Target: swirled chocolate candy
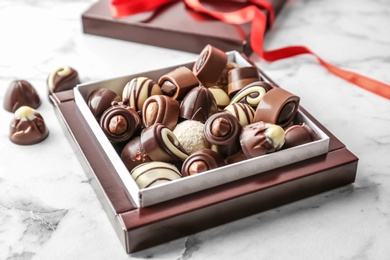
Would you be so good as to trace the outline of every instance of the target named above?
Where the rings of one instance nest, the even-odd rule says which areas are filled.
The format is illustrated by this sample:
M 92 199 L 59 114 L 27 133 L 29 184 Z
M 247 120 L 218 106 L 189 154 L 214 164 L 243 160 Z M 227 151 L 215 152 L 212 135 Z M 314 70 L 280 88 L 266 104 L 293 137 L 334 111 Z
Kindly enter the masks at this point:
M 173 130 L 178 122 L 179 114 L 179 103 L 175 100 L 163 95 L 155 95 L 146 99 L 146 100 L 143 106 L 142 113 L 142 118 L 144 126 L 148 127 L 156 123 L 160 123 L 166 126 L 171 130 Z
M 240 142 L 242 149 L 243 153 L 248 157 L 246 158 L 251 158 L 274 152 L 280 149 L 283 145 L 285 136 L 283 128 L 277 125 L 266 123 L 261 121 L 245 126 L 242 131 L 240 137 Z
M 192 175 L 203 172 L 220 167 L 226 165 L 223 158 L 216 152 L 212 150 L 208 149 L 204 149 L 196 152 L 189 156 L 184 162 L 181 170 L 182 176 L 187 176 Z
M 141 111 L 144 103 L 148 97 L 155 95 L 161 95 L 162 93 L 160 86 L 156 82 L 151 79 L 144 77 L 138 77 L 133 79 L 127 83 L 123 90 L 122 97 L 123 99 L 128 98 L 129 100 L 129 105 L 136 108 L 137 111 Z
M 41 103 L 40 98 L 33 86 L 29 82 L 25 80 L 15 80 L 10 83 L 8 88 L 5 94 L 3 106 L 4 106 L 4 109 L 10 112 L 15 112 L 19 108 L 23 106 L 28 106 L 35 109 L 39 107 Z
M 258 105 L 266 93 L 273 88 L 272 85 L 266 82 L 262 81 L 256 81 L 244 87 L 231 98 L 230 104 L 237 103 L 245 103 L 256 109 Z
M 77 71 L 71 67 L 67 66 L 63 66 L 58 68 L 50 73 L 47 80 L 47 84 L 49 89 L 49 94 L 63 91 L 73 89 L 76 85 L 80 83 L 79 76 Z
M 223 110 L 235 116 L 240 123 L 241 127 L 252 123 L 253 121 L 255 111 L 254 110 L 250 105 L 243 103 L 232 103 Z
M 128 170 L 131 172 L 133 168 L 143 163 L 152 161 L 146 152 L 142 145 L 140 138 L 140 136 L 137 136 L 127 143 L 122 150 L 120 156 L 122 161 Z
M 178 169 L 173 165 L 169 163 L 163 162 L 147 162 L 136 167 L 131 171 L 131 175 L 137 184 L 140 189 L 156 186 L 173 180 L 180 179 L 181 175 Z
M 191 70 L 186 67 L 179 67 L 174 70 L 164 75 L 159 79 L 158 83 L 160 86 L 163 94 L 172 98 L 176 100 L 182 100 L 187 93 L 194 87 L 199 86 L 199 82 L 197 78 Z
M 185 152 L 177 138 L 172 131 L 162 124 L 157 123 L 143 130 L 141 134 L 141 142 L 143 147 L 145 151 L 148 155 L 153 161 L 174 162 L 181 162 L 185 160 L 189 155 Z
M 209 87 L 214 86 L 220 77 L 224 70 L 228 61 L 226 53 L 208 44 L 201 52 L 193 66 L 193 71 L 195 75 L 198 79 L 204 86 Z
M 118 143 L 123 142 L 128 140 L 140 129 L 141 125 L 141 120 L 137 112 L 128 106 L 128 99 L 126 99 L 122 102 L 113 102 L 111 107 L 106 110 L 102 115 L 100 119 L 100 125 L 103 131 L 109 140 L 113 143 Z
M 300 145 L 314 141 L 318 139 L 319 138 L 317 134 L 315 133 L 311 127 L 304 123 L 300 124 L 302 125 L 295 125 L 288 127 L 285 131 L 285 142 L 283 146 L 283 150 L 284 149 Z
M 299 105 L 300 99 L 299 97 L 281 88 L 273 88 L 265 94 L 263 98 L 257 107 L 255 113 L 254 122 L 264 121 L 265 122 L 279 125 L 283 128 L 287 127 L 293 120 L 297 113 Z
M 217 112 L 218 108 L 215 100 L 212 94 L 208 89 L 203 86 L 199 86 L 192 89 L 184 98 L 180 105 L 180 117 L 190 120 L 194 120 L 199 121 L 203 123 L 213 114 Z
M 210 147 L 206 140 L 204 134 L 204 124 L 198 121 L 192 120 L 185 120 L 177 125 L 173 131 L 173 132 L 179 141 L 181 145 L 186 152 L 189 155 L 199 150 Z
M 226 92 L 222 89 L 218 87 L 212 87 L 208 88 L 211 93 L 212 93 L 217 105 L 218 109 L 218 110 L 222 110 L 230 103 L 230 99 Z
M 206 140 L 210 143 L 211 149 L 215 151 L 225 158 L 239 151 L 240 149 L 240 143 L 239 139 L 242 127 L 236 117 L 229 113 L 225 112 L 220 112 L 213 115 L 206 121 L 205 126 L 204 132 Z
M 260 81 L 262 80 L 258 72 L 256 67 L 241 67 L 230 70 L 228 74 L 228 94 L 230 97 L 234 96 L 237 92 L 249 84 L 254 83 L 252 82 Z
M 121 101 L 121 97 L 117 94 L 114 92 L 110 90 L 105 88 L 101 88 L 94 91 L 88 96 L 87 102 L 88 106 L 90 109 L 95 118 L 99 119 L 101 115 L 104 111 L 110 107 L 112 102 L 119 102 Z
M 37 111 L 30 107 L 26 106 L 22 106 L 15 111 L 14 116 L 10 126 L 9 138 L 13 143 L 21 145 L 30 145 L 41 142 L 48 136 L 49 132 L 47 128 L 43 118 Z

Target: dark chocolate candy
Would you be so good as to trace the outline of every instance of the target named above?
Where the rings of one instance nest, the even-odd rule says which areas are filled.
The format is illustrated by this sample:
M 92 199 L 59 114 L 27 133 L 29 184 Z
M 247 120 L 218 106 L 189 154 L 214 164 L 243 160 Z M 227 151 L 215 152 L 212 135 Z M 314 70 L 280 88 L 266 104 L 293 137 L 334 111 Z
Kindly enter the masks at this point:
M 227 112 L 220 112 L 213 115 L 206 121 L 205 126 L 205 137 L 207 141 L 211 144 L 211 149 L 215 151 L 225 158 L 239 151 L 240 147 L 239 137 L 242 129 L 242 127 L 236 117 L 231 114 Z
M 142 113 L 142 118 L 144 126 L 148 127 L 156 123 L 160 123 L 166 126 L 171 130 L 173 130 L 178 122 L 179 114 L 179 103 L 175 100 L 163 95 L 155 95 L 148 98 L 145 102 L 143 106 Z
M 320 138 L 318 136 L 313 130 L 313 129 L 303 122 L 301 125 L 295 125 L 288 127 L 285 131 L 285 142 L 283 146 L 283 150 L 284 149 L 300 145 L 311 142 Z
M 122 94 L 122 99 L 129 98 L 129 106 L 135 107 L 136 111 L 141 111 L 144 103 L 148 97 L 155 95 L 161 95 L 162 93 L 160 86 L 153 80 L 145 77 L 137 77 L 128 82 L 124 88 Z
M 14 117 L 10 125 L 9 138 L 13 143 L 21 145 L 30 145 L 41 142 L 48 136 L 49 132 L 47 128 L 43 118 L 37 111 L 30 107 L 26 106 L 22 106 L 15 111 Z
M 207 88 L 203 86 L 199 86 L 192 89 L 184 98 L 180 105 L 180 117 L 190 120 L 195 120 L 204 123 L 210 116 L 218 111 L 217 105 L 213 95 Z
M 49 94 L 63 91 L 73 89 L 76 85 L 80 83 L 79 76 L 77 71 L 71 67 L 67 66 L 62 66 L 64 67 L 60 67 L 49 74 L 47 81 L 47 83 L 49 90 Z
M 192 175 L 203 172 L 220 167 L 226 165 L 226 164 L 221 156 L 221 155 L 214 151 L 209 149 L 204 149 L 196 152 L 190 155 L 184 162 L 181 169 L 182 176 L 187 176 Z
M 230 70 L 228 74 L 228 94 L 231 98 L 232 97 L 240 90 L 249 84 L 262 80 L 258 72 L 256 67 L 249 66 L 251 67 L 240 67 Z
M 111 106 L 111 103 L 115 101 L 117 102 L 121 101 L 121 97 L 119 95 L 112 91 L 108 89 L 104 88 L 101 88 L 94 91 L 88 96 L 87 103 L 92 113 L 95 117 L 95 118 L 99 119 L 102 113 Z
M 3 106 L 4 106 L 4 109 L 10 112 L 15 112 L 19 108 L 23 106 L 28 106 L 35 109 L 39 107 L 41 103 L 40 98 L 33 86 L 29 82 L 25 80 L 15 80 L 10 83 L 8 88 L 5 94 Z
M 197 78 L 191 70 L 186 67 L 181 66 L 174 70 L 164 75 L 160 78 L 158 82 L 164 95 L 168 96 L 176 100 L 182 100 L 187 93 L 194 87 L 199 86 L 199 82 Z
M 137 136 L 127 143 L 123 149 L 122 149 L 120 157 L 123 162 L 128 170 L 131 171 L 135 167 L 146 162 L 148 162 L 152 161 L 148 155 L 143 147 L 139 136 Z
M 256 109 L 259 103 L 267 92 L 273 88 L 273 86 L 269 83 L 262 81 L 257 81 L 250 84 L 249 84 L 236 93 L 231 99 L 230 104 L 237 103 L 245 103 Z

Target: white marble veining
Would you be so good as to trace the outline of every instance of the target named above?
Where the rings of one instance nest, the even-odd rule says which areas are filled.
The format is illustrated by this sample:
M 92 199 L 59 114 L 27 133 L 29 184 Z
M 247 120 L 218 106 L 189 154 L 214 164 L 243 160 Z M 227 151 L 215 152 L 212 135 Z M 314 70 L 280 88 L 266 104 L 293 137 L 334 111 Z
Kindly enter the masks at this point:
M 301 97 L 302 105 L 349 147 L 360 159 L 357 179 L 354 185 L 347 186 L 161 245 L 130 255 L 126 255 L 58 122 L 52 106 L 48 101 L 45 81 L 49 72 L 61 65 L 72 65 L 79 71 L 82 81 L 97 80 L 180 63 L 195 58 L 194 54 L 82 34 L 80 15 L 95 1 L 3 0 L 0 5 L 0 259 L 252 259 L 390 259 L 390 101 L 370 93 L 333 76 L 321 67 L 313 57 L 306 55 L 272 63 L 261 61 L 255 54 L 251 57 L 280 85 Z M 329 62 L 347 69 L 353 70 L 390 84 L 390 6 L 388 0 L 289 0 L 265 41 L 265 49 L 271 49 L 291 45 L 306 45 Z M 44 142 L 30 146 L 17 146 L 8 140 L 8 128 L 13 115 L 2 108 L 5 91 L 10 81 L 17 78 L 26 79 L 34 85 L 43 101 L 38 110 L 44 117 L 51 134 Z

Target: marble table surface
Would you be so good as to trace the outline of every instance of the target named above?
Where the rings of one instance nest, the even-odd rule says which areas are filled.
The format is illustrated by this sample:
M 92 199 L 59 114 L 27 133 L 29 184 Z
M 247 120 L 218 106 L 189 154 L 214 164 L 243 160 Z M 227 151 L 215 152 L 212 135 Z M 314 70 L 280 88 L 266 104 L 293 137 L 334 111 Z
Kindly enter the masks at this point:
M 133 254 L 126 255 L 55 115 L 54 109 L 47 99 L 46 78 L 51 71 L 62 65 L 70 65 L 77 69 L 83 82 L 108 78 L 181 63 L 195 58 L 196 54 L 177 51 L 83 34 L 80 16 L 94 1 L 90 0 L 65 1 L 55 0 L 1 0 L 0 6 L 0 259 L 275 259 L 390 259 L 390 101 L 361 89 L 330 74 L 320 66 L 312 56 L 306 55 L 272 63 L 264 62 L 255 55 L 250 56 L 266 73 L 283 87 L 301 97 L 301 104 L 342 141 L 360 159 L 357 178 L 354 184 L 331 191 L 239 220 Z M 290 0 L 265 39 L 265 48 L 270 49 L 291 45 L 306 45 L 330 63 L 364 74 L 390 84 L 390 6 L 387 0 L 315 0 Z M 9 83 L 15 79 L 26 79 L 34 85 L 43 101 L 39 109 L 51 133 L 44 142 L 30 146 L 17 146 L 8 140 L 9 125 L 13 115 L 3 109 L 3 99 Z

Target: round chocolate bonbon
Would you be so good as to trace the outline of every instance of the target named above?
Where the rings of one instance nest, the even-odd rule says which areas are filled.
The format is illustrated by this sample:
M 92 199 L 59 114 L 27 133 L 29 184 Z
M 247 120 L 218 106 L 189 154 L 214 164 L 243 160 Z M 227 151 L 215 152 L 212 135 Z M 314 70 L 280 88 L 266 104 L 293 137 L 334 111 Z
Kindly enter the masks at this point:
M 147 154 L 141 142 L 140 136 L 137 136 L 127 143 L 122 150 L 120 156 L 122 161 L 125 165 L 128 170 L 130 171 L 135 167 L 146 162 L 148 162 L 152 161 L 148 155 Z
M 253 121 L 255 111 L 254 110 L 250 105 L 243 103 L 233 103 L 226 107 L 225 107 L 224 111 L 228 112 L 235 116 L 240 123 L 241 127 L 252 123 Z
M 263 98 L 257 107 L 255 113 L 254 122 L 264 121 L 265 122 L 279 125 L 284 128 L 288 126 L 293 120 L 298 110 L 300 99 L 299 97 L 281 88 L 273 88 L 265 94 Z
M 273 88 L 272 85 L 266 82 L 262 81 L 256 81 L 244 87 L 231 98 L 230 104 L 237 103 L 245 103 L 251 106 L 255 109 L 256 109 L 258 105 L 266 93 Z
M 199 82 L 197 78 L 191 70 L 186 67 L 181 66 L 174 70 L 164 75 L 159 79 L 158 83 L 160 86 L 163 94 L 172 98 L 176 100 L 182 100 L 187 93 L 194 87 L 199 86 Z
M 303 122 L 301 125 L 295 125 L 288 127 L 285 131 L 285 142 L 283 146 L 283 149 L 285 149 L 296 146 L 311 142 L 318 139 L 318 135 L 313 131 L 313 129 Z
M 249 84 L 254 83 L 252 82 L 260 81 L 262 80 L 258 72 L 256 67 L 251 66 L 249 67 L 240 67 L 230 70 L 228 74 L 228 94 L 230 97 L 234 96 L 237 92 Z
M 129 98 L 129 105 L 133 107 L 138 111 L 142 111 L 143 105 L 147 98 L 154 95 L 161 95 L 162 93 L 160 86 L 153 80 L 146 77 L 138 77 L 133 79 L 125 85 L 122 94 L 122 99 Z
M 179 102 L 166 96 L 162 95 L 155 95 L 148 98 L 145 102 L 143 106 L 142 113 L 142 118 L 144 126 L 148 127 L 156 123 L 160 123 L 166 126 L 171 130 L 173 130 L 178 122 L 179 114 Z
M 114 143 L 118 143 L 123 142 L 128 140 L 140 129 L 141 125 L 141 120 L 137 112 L 127 105 L 128 100 L 126 99 L 122 102 L 113 102 L 111 107 L 106 110 L 102 115 L 100 119 L 100 125 L 103 131 L 109 140 Z
M 274 152 L 278 150 L 283 146 L 285 134 L 283 128 L 277 125 L 266 123 L 261 121 L 245 126 L 243 129 L 240 136 L 240 142 L 243 153 L 248 157 L 246 158 L 251 158 Z
M 3 105 L 4 109 L 10 112 L 15 112 L 19 108 L 23 106 L 28 106 L 35 109 L 39 107 L 41 103 L 40 98 L 33 86 L 29 82 L 25 80 L 15 80 L 10 83 L 8 88 L 5 94 L 4 101 Z
M 225 158 L 239 151 L 240 147 L 239 137 L 242 129 L 242 127 L 236 117 L 229 113 L 225 112 L 220 112 L 213 115 L 206 121 L 205 126 L 204 134 L 207 141 L 211 146 L 211 149 L 215 151 Z
M 181 145 L 186 152 L 189 155 L 199 150 L 210 147 L 205 138 L 204 133 L 204 124 L 198 121 L 192 120 L 185 120 L 177 125 L 173 131 L 173 132 L 179 141 Z
M 101 88 L 94 91 L 88 96 L 87 101 L 88 106 L 90 109 L 95 118 L 99 119 L 101 115 L 104 111 L 110 107 L 112 102 L 120 102 L 121 98 L 118 94 L 111 90 L 105 88 Z
M 226 164 L 220 154 L 212 150 L 208 149 L 203 149 L 194 153 L 187 158 L 184 162 L 181 169 L 182 176 L 187 176 L 197 174 L 203 172 L 220 167 L 225 166 Z
M 147 162 L 136 167 L 131 171 L 131 175 L 137 184 L 140 189 L 156 186 L 173 180 L 180 179 L 181 175 L 178 169 L 173 165 L 169 163 L 163 162 Z
M 30 145 L 38 143 L 44 140 L 48 136 L 49 132 L 44 121 L 43 117 L 37 111 L 30 107 L 26 106 L 22 106 L 15 111 L 13 120 L 10 125 L 9 138 L 13 143 L 21 145 Z
M 72 89 L 78 84 L 80 84 L 80 81 L 78 73 L 76 70 L 69 66 L 64 66 L 58 68 L 50 73 L 47 80 L 47 84 L 49 89 L 49 94 L 63 91 Z

